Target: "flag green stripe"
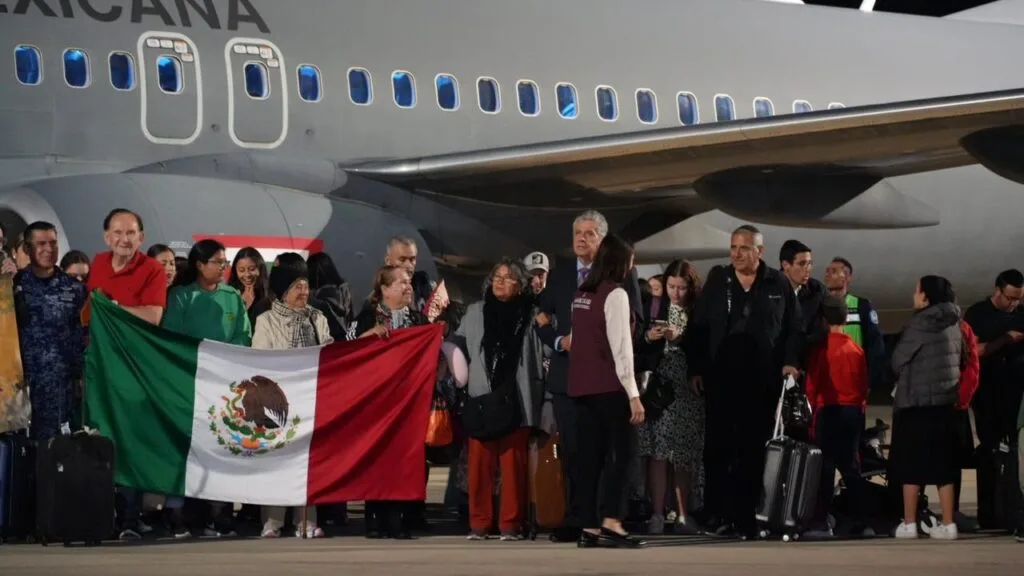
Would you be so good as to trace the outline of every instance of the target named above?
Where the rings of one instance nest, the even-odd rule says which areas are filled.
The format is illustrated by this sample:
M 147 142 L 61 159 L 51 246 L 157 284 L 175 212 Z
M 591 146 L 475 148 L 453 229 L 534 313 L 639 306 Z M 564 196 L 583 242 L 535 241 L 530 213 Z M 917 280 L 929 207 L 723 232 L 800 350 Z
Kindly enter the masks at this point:
M 199 340 L 156 327 L 125 311 L 98 292 L 92 295 L 89 345 L 86 357 L 85 384 L 85 407 L 87 423 L 115 442 L 116 449 L 116 483 L 154 493 L 177 495 L 184 494 L 186 462 L 191 443 L 195 396 L 195 380 Z

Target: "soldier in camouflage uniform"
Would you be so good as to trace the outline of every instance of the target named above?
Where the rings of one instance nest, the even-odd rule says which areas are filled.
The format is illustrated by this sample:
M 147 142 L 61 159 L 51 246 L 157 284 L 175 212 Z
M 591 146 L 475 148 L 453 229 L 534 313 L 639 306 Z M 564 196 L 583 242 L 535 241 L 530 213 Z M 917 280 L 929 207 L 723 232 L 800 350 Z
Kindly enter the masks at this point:
M 18 272 L 14 279 L 14 296 L 25 378 L 29 387 L 32 410 L 30 436 L 37 440 L 49 439 L 59 434 L 62 424 L 70 421 L 75 402 L 75 388 L 82 375 L 84 347 L 84 331 L 81 324 L 80 314 L 86 298 L 86 288 L 84 284 L 68 276 L 57 267 L 58 258 L 57 233 L 53 224 L 39 221 L 29 225 L 24 232 L 24 246 L 30 260 L 30 266 Z

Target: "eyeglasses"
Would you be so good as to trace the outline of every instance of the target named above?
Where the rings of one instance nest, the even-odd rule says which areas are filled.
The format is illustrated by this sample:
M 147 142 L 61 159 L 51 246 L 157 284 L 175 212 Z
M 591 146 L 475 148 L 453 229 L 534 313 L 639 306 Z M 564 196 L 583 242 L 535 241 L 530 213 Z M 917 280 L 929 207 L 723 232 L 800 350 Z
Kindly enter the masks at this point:
M 222 268 L 224 268 L 228 266 L 228 262 L 225 260 L 210 260 L 206 263 L 212 265 Z
M 519 281 L 515 277 L 504 275 L 496 275 L 491 278 L 493 283 L 516 283 Z

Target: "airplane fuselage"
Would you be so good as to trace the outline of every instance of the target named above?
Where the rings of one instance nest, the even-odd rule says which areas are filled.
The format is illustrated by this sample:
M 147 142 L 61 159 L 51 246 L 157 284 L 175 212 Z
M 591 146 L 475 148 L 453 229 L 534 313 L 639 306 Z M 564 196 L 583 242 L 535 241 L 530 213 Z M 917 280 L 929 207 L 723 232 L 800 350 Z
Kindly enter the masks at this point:
M 323 237 L 336 259 L 363 275 L 378 258 L 378 229 L 367 231 L 365 246 L 334 230 L 333 214 L 359 204 L 412 223 L 408 228 L 448 251 L 485 260 L 507 252 L 567 249 L 571 217 L 582 208 L 565 198 L 541 211 L 488 203 L 488 190 L 480 190 L 475 203 L 402 191 L 345 174 L 342 167 L 370 159 L 419 157 L 713 121 L 730 100 L 736 118 L 752 117 L 767 99 L 774 114 L 790 113 L 805 103 L 815 110 L 1018 87 L 1013 71 L 1024 46 L 1020 27 L 748 1 L 613 0 L 478 2 L 463 0 L 291 1 L 231 0 L 0 0 L 0 34 L 10 52 L 20 45 L 37 49 L 41 64 L 39 84 L 20 83 L 14 57 L 0 57 L 0 131 L 0 185 L 38 190 L 60 215 L 72 245 L 95 251 L 100 239 L 92 213 L 111 208 L 78 195 L 102 198 L 102 190 L 161 190 L 141 195 L 161 222 L 159 240 L 188 242 L 198 233 L 244 234 L 260 218 L 242 210 L 266 210 L 283 223 L 281 235 Z M 943 223 L 933 228 L 892 231 L 812 231 L 767 228 L 771 248 L 790 235 L 802 238 L 824 259 L 840 253 L 858 263 L 858 288 L 884 308 L 903 306 L 918 274 L 946 273 L 967 297 L 982 294 L 999 268 L 1015 265 L 1020 235 L 1011 218 L 1020 199 L 1018 186 L 975 166 L 890 180 L 895 187 L 940 209 Z M 644 214 L 645 195 L 622 193 L 603 206 L 615 226 Z M 231 180 L 239 202 L 255 191 L 267 207 L 239 207 L 239 214 L 222 217 L 221 187 Z M 89 72 L 82 88 L 66 75 L 66 49 L 85 54 Z M 111 75 L 113 55 L 131 57 L 135 83 L 118 90 Z M 204 204 L 218 215 L 198 230 L 188 221 Z M 598 103 L 609 95 L 614 100 L 614 120 L 602 119 Z M 719 212 L 696 215 L 724 228 L 735 223 Z M 366 217 L 349 218 L 349 230 L 365 230 Z M 681 114 L 680 101 L 696 104 L 696 114 Z M 69 223 L 71 215 L 87 213 L 89 222 Z M 404 225 L 372 226 L 393 234 Z M 479 241 L 488 225 L 497 231 Z M 168 209 L 177 194 L 182 205 Z

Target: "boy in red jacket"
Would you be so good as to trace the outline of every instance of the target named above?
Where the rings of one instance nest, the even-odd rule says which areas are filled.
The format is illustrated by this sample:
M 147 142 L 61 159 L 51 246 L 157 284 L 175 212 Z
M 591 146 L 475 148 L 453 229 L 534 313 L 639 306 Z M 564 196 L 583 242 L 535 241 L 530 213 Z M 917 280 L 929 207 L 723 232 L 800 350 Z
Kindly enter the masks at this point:
M 840 472 L 850 497 L 850 510 L 861 511 L 863 493 L 858 458 L 860 437 L 864 428 L 865 414 L 868 391 L 868 370 L 864 351 L 848 336 L 841 331 L 849 312 L 845 303 L 841 298 L 829 296 L 822 302 L 821 315 L 829 330 L 828 337 L 808 353 L 805 383 L 807 396 L 814 409 L 815 439 L 823 454 L 823 473 L 819 504 L 819 514 L 826 515 L 831 505 L 836 468 Z M 859 528 L 861 518 L 854 518 L 855 530 Z

